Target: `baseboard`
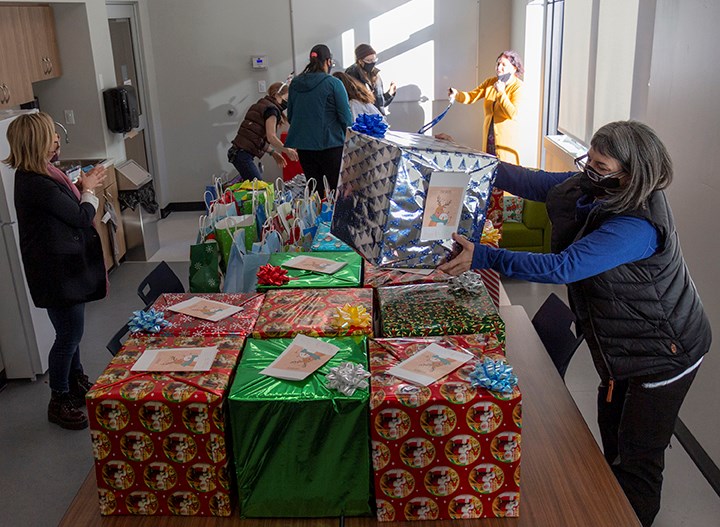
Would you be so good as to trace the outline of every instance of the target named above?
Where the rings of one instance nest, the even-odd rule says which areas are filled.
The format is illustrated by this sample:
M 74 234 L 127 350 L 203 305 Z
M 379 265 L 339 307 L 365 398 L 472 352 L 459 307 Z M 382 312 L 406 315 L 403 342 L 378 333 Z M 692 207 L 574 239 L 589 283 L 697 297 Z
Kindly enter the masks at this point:
M 201 200 L 196 202 L 178 202 L 169 204 L 161 210 L 162 217 L 165 217 L 172 212 L 187 212 L 202 211 L 206 210 L 205 204 Z

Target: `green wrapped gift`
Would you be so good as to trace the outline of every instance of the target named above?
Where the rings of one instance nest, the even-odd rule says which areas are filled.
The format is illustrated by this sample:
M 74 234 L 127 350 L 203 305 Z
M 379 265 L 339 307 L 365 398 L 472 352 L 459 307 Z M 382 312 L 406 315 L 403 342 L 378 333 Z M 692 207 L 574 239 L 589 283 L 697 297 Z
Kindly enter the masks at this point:
M 282 286 L 272 286 L 258 284 L 257 290 L 261 291 L 270 289 L 283 288 L 289 289 L 296 288 L 327 288 L 360 287 L 362 278 L 362 259 L 356 252 L 298 252 L 278 253 L 270 255 L 269 265 L 280 266 L 287 271 L 290 281 Z M 337 262 L 345 262 L 344 266 L 332 274 L 286 267 L 284 264 L 290 260 L 300 256 L 305 256 L 330 260 Z
M 504 347 L 505 337 L 505 326 L 485 287 L 478 278 L 473 284 L 473 291 L 468 291 L 456 286 L 452 282 L 405 285 L 406 286 L 377 287 L 382 337 L 403 337 L 440 335 L 485 334 L 494 338 Z
M 368 366 L 365 336 L 317 339 L 341 348 L 329 362 L 302 381 L 288 381 L 260 374 L 261 370 L 270 365 L 294 339 L 247 340 L 228 399 L 232 440 L 241 517 L 305 517 L 348 516 L 370 514 L 369 389 L 358 389 L 350 397 L 328 388 L 325 378 L 330 369 L 348 361 Z

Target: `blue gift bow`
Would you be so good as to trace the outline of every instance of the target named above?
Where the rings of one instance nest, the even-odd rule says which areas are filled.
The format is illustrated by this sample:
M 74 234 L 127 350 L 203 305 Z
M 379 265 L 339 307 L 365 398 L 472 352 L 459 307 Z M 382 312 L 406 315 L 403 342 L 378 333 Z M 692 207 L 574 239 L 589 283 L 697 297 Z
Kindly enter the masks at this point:
M 382 115 L 374 114 L 359 114 L 352 126 L 351 130 L 378 138 L 383 138 L 389 126 L 384 121 Z
M 504 362 L 491 359 L 486 357 L 483 362 L 477 365 L 474 371 L 470 373 L 469 377 L 472 385 L 482 387 L 494 391 L 504 393 L 512 393 L 515 386 L 517 386 L 517 376 L 512 372 L 513 368 Z
M 157 311 L 152 308 L 147 311 L 134 311 L 128 323 L 128 327 L 131 333 L 143 332 L 154 333 L 159 333 L 161 329 L 171 325 L 170 321 L 164 320 L 164 311 Z

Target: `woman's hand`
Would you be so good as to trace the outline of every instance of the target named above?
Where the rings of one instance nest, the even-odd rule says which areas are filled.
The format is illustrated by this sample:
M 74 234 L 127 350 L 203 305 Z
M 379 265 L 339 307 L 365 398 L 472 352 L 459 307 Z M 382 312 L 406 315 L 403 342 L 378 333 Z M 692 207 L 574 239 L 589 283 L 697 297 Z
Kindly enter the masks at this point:
M 90 192 L 92 193 L 103 184 L 107 176 L 107 169 L 102 165 L 97 165 L 87 172 L 83 172 L 80 181 L 80 190 L 84 192 Z
M 451 142 L 455 142 L 454 138 L 450 135 L 442 132 L 434 135 L 435 138 L 439 140 L 447 141 Z
M 448 90 L 448 96 L 450 100 L 455 100 L 458 90 L 452 87 L 449 87 Z
M 287 163 L 286 159 L 282 156 L 282 154 L 277 151 L 273 151 L 272 150 L 271 155 L 277 164 L 280 168 L 284 168 L 287 164 Z
M 494 83 L 494 87 L 499 93 L 503 93 L 505 91 L 506 83 L 503 82 L 499 80 Z
M 455 242 L 455 247 L 449 261 L 437 267 L 437 269 L 450 275 L 457 276 L 470 269 L 472 262 L 475 248 L 475 244 L 463 236 L 453 232 L 452 237 Z
M 296 150 L 292 148 L 284 147 L 283 148 L 284 152 L 291 161 L 298 161 L 299 157 Z
M 388 93 L 392 96 L 396 94 L 397 88 L 396 82 L 395 81 L 391 81 L 389 85 Z

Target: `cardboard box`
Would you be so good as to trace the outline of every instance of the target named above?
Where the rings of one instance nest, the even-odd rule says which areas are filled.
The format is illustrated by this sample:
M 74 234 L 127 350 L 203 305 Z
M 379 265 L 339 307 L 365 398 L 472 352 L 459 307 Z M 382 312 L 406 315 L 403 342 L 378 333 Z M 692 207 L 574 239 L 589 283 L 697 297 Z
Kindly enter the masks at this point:
M 471 386 L 468 375 L 484 355 L 502 361 L 502 355 L 482 353 L 482 349 L 476 346 L 473 336 L 448 336 L 435 338 L 391 339 L 371 339 L 369 346 L 371 369 L 371 435 L 377 517 L 379 521 L 400 521 L 473 518 L 512 517 L 519 515 L 522 408 L 520 390 L 516 387 L 512 394 L 506 395 Z M 411 384 L 386 372 L 391 368 L 434 342 L 453 349 L 467 349 L 479 357 L 442 379 L 426 387 Z
M 235 365 L 244 341 L 244 337 L 154 337 L 131 339 L 113 359 L 87 395 L 87 403 L 100 504 L 101 515 L 148 515 L 229 516 L 232 511 L 231 475 L 229 451 L 226 444 L 224 403 Z M 210 371 L 191 373 L 167 373 L 133 372 L 131 368 L 146 349 L 217 346 L 219 351 Z

